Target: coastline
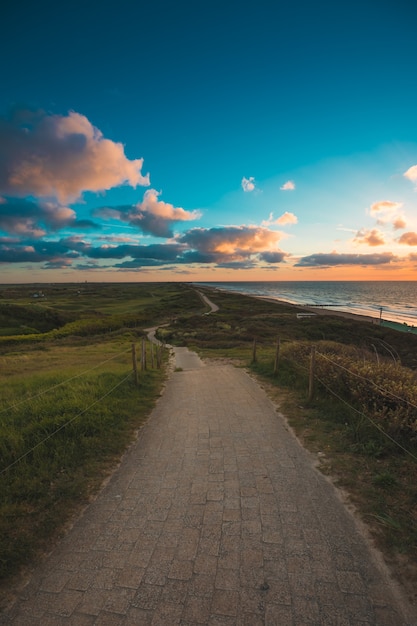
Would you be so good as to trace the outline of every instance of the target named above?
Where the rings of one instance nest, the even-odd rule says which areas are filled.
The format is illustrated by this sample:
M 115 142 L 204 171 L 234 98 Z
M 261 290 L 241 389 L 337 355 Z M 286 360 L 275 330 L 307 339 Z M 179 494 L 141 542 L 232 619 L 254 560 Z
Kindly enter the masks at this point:
M 295 304 L 287 301 L 276 298 L 272 298 L 268 296 L 254 295 L 242 292 L 232 291 L 215 287 L 209 287 L 204 284 L 204 289 L 214 292 L 220 292 L 224 291 L 228 293 L 233 293 L 265 301 L 272 303 L 279 304 L 291 307 L 299 311 L 305 311 L 315 315 L 334 316 L 341 317 L 345 319 L 353 320 L 392 329 L 401 332 L 405 332 L 417 334 L 417 328 L 409 325 L 382 319 L 380 323 L 380 318 L 341 310 L 334 308 L 325 308 L 322 306 L 311 306 L 299 304 Z

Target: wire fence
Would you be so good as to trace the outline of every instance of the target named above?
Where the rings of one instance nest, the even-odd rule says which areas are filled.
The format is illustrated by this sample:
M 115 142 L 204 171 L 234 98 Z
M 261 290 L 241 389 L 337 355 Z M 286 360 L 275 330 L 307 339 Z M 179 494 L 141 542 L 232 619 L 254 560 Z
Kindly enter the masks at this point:
M 348 378 L 359 380 L 364 386 L 363 394 L 368 393 L 368 402 L 377 405 L 376 395 L 380 396 L 380 413 L 385 415 L 387 399 L 391 401 L 391 410 L 393 422 L 400 422 L 399 411 L 407 407 L 406 420 L 402 428 L 412 441 L 417 439 L 417 404 L 414 400 L 398 394 L 387 386 L 383 386 L 370 377 L 352 369 L 330 357 L 323 352 L 319 352 L 314 345 L 289 340 L 283 341 L 277 340 L 274 353 L 273 374 L 277 376 L 284 359 L 294 367 L 303 371 L 308 382 L 308 400 L 312 402 L 316 394 L 318 384 L 351 411 L 365 419 L 388 440 L 417 462 L 417 456 L 409 449 L 388 432 L 378 420 L 377 416 L 372 417 L 362 409 L 354 405 L 353 400 L 354 396 L 360 394 L 352 382 L 349 386 Z M 343 381 L 346 398 L 319 374 L 318 359 L 323 359 L 333 370 L 333 381 L 337 378 L 336 371 L 343 372 L 346 376 Z M 396 362 L 394 371 L 391 363 L 386 376 L 397 370 L 399 379 L 408 377 L 408 388 L 417 398 L 417 379 L 414 373 L 402 367 Z M 267 347 L 254 340 L 252 348 L 252 363 L 257 363 L 260 349 Z M 378 359 L 375 369 L 378 373 L 384 372 L 384 364 Z M 267 345 L 268 357 L 271 357 L 271 345 Z M 398 430 L 400 424 L 394 423 L 393 426 Z M 287 348 L 283 354 L 283 343 Z M 406 417 L 401 416 L 404 422 Z
M 64 387 L 75 381 L 85 379 L 92 373 L 112 362 L 131 353 L 132 357 L 131 367 L 126 360 L 127 373 L 119 381 L 80 411 L 74 416 L 67 420 L 11 462 L 0 471 L 0 476 L 10 469 L 71 424 L 84 415 L 91 409 L 102 402 L 118 388 L 134 376 L 135 384 L 139 384 L 139 371 L 150 369 L 161 368 L 164 346 L 159 342 L 148 341 L 143 337 L 139 357 L 136 351 L 136 344 L 132 343 L 130 347 L 125 349 L 74 375 L 69 377 L 38 392 L 27 396 L 0 409 L 0 415 L 10 414 L 26 404 L 31 405 L 40 398 L 49 394 L 53 395 L 58 388 Z M 36 412 L 32 416 L 33 421 L 37 420 Z

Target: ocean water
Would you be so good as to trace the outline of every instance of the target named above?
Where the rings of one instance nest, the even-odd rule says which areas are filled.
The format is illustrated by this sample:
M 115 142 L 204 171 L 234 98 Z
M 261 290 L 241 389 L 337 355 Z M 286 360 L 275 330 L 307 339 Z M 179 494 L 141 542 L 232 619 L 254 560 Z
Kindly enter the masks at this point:
M 360 315 L 366 315 L 374 318 L 417 327 L 417 281 L 272 281 L 270 282 L 208 282 L 199 284 L 223 290 L 284 301 L 292 304 L 319 307 L 347 312 Z

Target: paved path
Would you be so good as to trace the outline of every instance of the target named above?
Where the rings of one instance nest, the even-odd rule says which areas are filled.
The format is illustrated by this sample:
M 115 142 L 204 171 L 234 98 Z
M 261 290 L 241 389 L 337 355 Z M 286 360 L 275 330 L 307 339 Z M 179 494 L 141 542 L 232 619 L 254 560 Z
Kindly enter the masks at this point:
M 1 624 L 24 626 L 121 626 L 136 625 L 287 626 L 320 625 L 337 626 L 358 625 L 393 626 L 417 623 L 417 619 L 403 617 L 384 575 L 380 573 L 360 533 L 330 484 L 313 468 L 312 457 L 300 447 L 260 387 L 242 370 L 226 365 L 204 366 L 195 354 L 190 356 L 186 349 L 177 349 L 177 366 L 183 370 L 174 372 L 152 416 L 111 480 L 33 577 L 12 609 L 0 619 Z

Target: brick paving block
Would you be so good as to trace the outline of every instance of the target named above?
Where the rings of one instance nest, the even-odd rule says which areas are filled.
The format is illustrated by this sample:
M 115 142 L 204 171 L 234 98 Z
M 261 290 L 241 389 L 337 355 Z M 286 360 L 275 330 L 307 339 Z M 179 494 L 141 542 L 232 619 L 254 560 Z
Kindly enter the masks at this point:
M 81 601 L 76 608 L 77 612 L 92 615 L 98 616 L 104 605 L 106 600 L 106 593 L 104 590 L 92 589 L 88 593 L 84 593 Z
M 192 577 L 193 571 L 193 561 L 178 560 L 174 560 L 171 565 L 168 575 L 169 578 L 180 580 L 188 580 Z
M 39 569 L 13 605 L 0 619 L 2 626 L 47 626 L 49 618 L 54 626 L 109 626 L 154 626 L 158 624 L 186 626 L 284 626 L 314 624 L 322 626 L 401 626 L 417 624 L 417 618 L 403 621 L 402 610 L 378 561 L 330 483 L 313 468 L 313 456 L 303 450 L 261 388 L 241 369 L 219 364 L 204 368 L 196 356 L 190 366 L 170 377 L 152 415 L 110 480 Z M 179 354 L 186 360 L 187 349 L 181 348 Z M 415 610 L 407 606 L 408 615 L 415 615 Z
M 178 604 L 182 606 L 184 605 L 189 588 L 188 581 L 177 580 L 173 579 L 168 579 L 162 589 L 161 598 L 161 602 L 168 604 Z
M 358 572 L 346 571 L 337 571 L 336 575 L 339 586 L 342 592 L 346 593 L 359 594 L 363 594 L 365 590 L 365 586 L 363 581 L 361 577 Z
M 181 617 L 183 612 L 183 607 L 176 604 L 165 604 L 161 603 L 157 608 L 154 614 L 151 622 L 151 626 L 175 626 L 180 624 Z
M 136 589 L 131 589 L 118 587 L 108 591 L 106 595 L 106 599 L 103 607 L 105 611 L 118 614 L 125 615 L 136 592 Z
M 152 611 L 145 610 L 135 607 L 130 607 L 130 608 L 125 618 L 125 626 L 151 626 L 151 622 L 153 618 L 154 612 Z
M 145 574 L 145 568 L 128 567 L 122 570 L 121 570 L 116 573 L 115 581 L 115 585 L 119 587 L 123 587 L 128 588 L 137 589 L 142 581 Z
M 194 565 L 193 569 L 194 573 L 199 573 L 211 575 L 214 577 L 217 571 L 218 559 L 216 556 L 212 556 L 204 554 L 198 554 L 194 561 Z
M 141 583 L 140 587 L 136 592 L 131 602 L 131 607 L 141 609 L 147 611 L 153 611 L 158 605 L 159 600 L 162 592 L 162 587 L 151 585 L 145 583 Z M 128 615 L 132 612 L 129 610 Z
M 214 578 L 212 575 L 204 574 L 194 574 L 189 584 L 189 591 L 190 595 L 196 596 L 211 597 L 214 591 Z
M 238 591 L 231 590 L 217 589 L 214 594 L 212 604 L 211 610 L 212 614 L 216 614 L 228 616 L 236 616 L 238 607 L 239 593 Z
M 240 582 L 239 569 L 225 569 L 219 567 L 215 579 L 215 589 L 232 590 L 240 590 Z
M 41 583 L 40 588 L 41 590 L 46 592 L 57 593 L 63 590 L 66 585 L 71 577 L 71 572 L 59 571 L 52 574 L 44 578 Z
M 118 615 L 114 613 L 101 613 L 94 622 L 94 626 L 124 626 L 126 622 L 124 616 Z
M 207 624 L 210 614 L 211 598 L 202 596 L 188 596 L 185 603 L 183 614 L 184 623 L 197 624 Z

